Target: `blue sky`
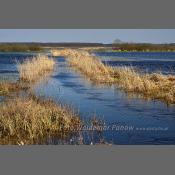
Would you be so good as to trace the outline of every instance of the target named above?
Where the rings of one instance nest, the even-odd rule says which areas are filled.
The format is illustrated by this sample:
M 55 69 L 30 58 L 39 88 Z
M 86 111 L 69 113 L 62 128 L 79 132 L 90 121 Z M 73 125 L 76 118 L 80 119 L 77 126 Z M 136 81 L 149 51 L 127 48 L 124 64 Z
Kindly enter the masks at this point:
M 161 43 L 169 43 L 174 42 L 175 44 L 175 29 L 0 29 L 0 42 L 95 42 L 110 43 L 114 41 L 112 40 L 119 39 L 125 42 L 140 42 Z

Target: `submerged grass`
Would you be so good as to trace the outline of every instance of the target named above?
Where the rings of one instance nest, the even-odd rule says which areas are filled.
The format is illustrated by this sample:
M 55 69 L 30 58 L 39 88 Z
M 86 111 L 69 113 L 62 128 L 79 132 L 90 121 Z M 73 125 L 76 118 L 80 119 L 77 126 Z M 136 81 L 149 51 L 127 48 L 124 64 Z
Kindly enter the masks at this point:
M 68 58 L 69 59 L 67 59 L 70 65 L 77 69 L 81 72 L 88 78 L 96 83 L 115 84 L 120 88 L 126 91 L 127 92 L 131 92 L 142 95 L 143 97 L 162 100 L 168 104 L 175 104 L 175 76 L 171 75 L 164 75 L 160 73 L 143 74 L 138 72 L 132 67 L 119 67 L 113 68 L 103 64 L 98 58 L 89 54 L 88 52 L 84 51 L 68 49 L 63 49 L 65 50 L 58 50 L 52 51 L 53 56 L 64 56 Z
M 18 66 L 20 80 L 24 81 L 25 82 L 33 82 L 37 80 L 42 76 L 50 71 L 52 71 L 54 69 L 54 65 L 55 63 L 53 59 L 49 58 L 47 58 L 49 57 L 44 55 L 40 55 L 38 56 L 31 58 L 33 59 L 28 59 L 26 60 L 22 63 L 18 63 L 18 64 L 17 68 Z
M 31 144 L 38 143 L 42 140 L 47 136 L 55 135 L 60 136 L 64 134 L 69 134 L 69 127 L 75 127 L 80 124 L 80 120 L 78 116 L 72 112 L 69 108 L 55 103 L 51 100 L 43 100 L 36 97 L 36 96 L 31 95 L 26 97 L 17 97 L 13 99 L 8 99 L 0 105 L 0 134 L 1 142 L 5 144 L 9 144 L 9 140 L 13 141 L 13 144 L 17 144 L 22 142 L 24 144 Z
M 16 91 L 28 89 L 28 85 L 27 87 L 26 84 L 21 83 L 17 82 L 16 83 L 4 82 L 0 82 L 0 95 L 6 95 L 10 93 L 11 92 L 16 92 Z

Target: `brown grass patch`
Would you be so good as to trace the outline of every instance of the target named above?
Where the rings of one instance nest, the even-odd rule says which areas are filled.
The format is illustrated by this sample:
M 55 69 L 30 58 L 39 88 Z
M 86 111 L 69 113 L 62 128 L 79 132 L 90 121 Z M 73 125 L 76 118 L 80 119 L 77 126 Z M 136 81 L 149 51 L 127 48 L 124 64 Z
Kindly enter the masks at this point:
M 40 56 L 33 57 L 32 59 L 28 59 L 23 62 L 24 63 L 18 63 L 18 64 L 17 68 L 18 66 L 20 80 L 27 82 L 33 82 L 35 81 L 45 74 L 54 69 L 54 65 L 55 63 L 53 59 L 47 58 L 49 57 L 42 55 L 38 55 Z
M 159 99 L 169 104 L 174 104 L 175 102 L 175 76 L 169 75 L 163 75 L 159 73 L 145 74 L 137 73 L 139 72 L 135 71 L 132 67 L 120 67 L 122 68 L 118 68 L 114 69 L 114 74 L 115 80 L 118 85 L 121 89 L 123 89 L 128 92 L 132 92 L 137 93 L 143 96 L 144 97 L 154 99 Z
M 174 105 L 175 101 L 175 76 L 169 75 L 164 75 L 160 73 L 144 74 L 138 72 L 134 69 L 131 67 L 121 67 L 113 68 L 103 64 L 97 57 L 93 56 L 91 56 L 88 52 L 84 51 L 68 49 L 63 49 L 65 50 L 58 50 L 53 52 L 55 56 L 57 55 L 62 56 L 60 55 L 67 57 L 67 61 L 78 70 L 91 80 L 97 83 L 114 84 L 115 84 L 119 87 L 127 92 L 133 92 L 137 94 L 139 94 L 145 97 L 153 99 L 159 99 L 169 104 L 173 103 Z
M 16 91 L 28 89 L 28 85 L 27 87 L 26 84 L 17 82 L 16 83 L 4 82 L 0 82 L 0 95 L 6 95 L 10 93 L 11 92 L 16 92 Z
M 19 143 L 29 144 L 40 143 L 40 141 L 47 136 L 54 135 L 60 136 L 64 134 L 69 134 L 69 127 L 75 127 L 80 124 L 80 120 L 78 116 L 65 106 L 59 105 L 50 100 L 42 100 L 34 96 L 29 96 L 27 97 L 17 97 L 14 99 L 8 99 L 0 105 L 0 133 L 1 143 L 8 144 L 12 140 L 14 145 Z

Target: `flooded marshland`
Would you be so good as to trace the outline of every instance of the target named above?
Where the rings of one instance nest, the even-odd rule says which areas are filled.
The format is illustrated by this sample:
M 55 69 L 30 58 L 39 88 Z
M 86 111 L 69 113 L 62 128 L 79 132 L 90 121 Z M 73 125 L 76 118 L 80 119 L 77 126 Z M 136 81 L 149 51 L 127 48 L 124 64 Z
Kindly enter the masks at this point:
M 41 81 L 33 86 L 32 89 L 37 96 L 51 97 L 54 101 L 71 106 L 75 110 L 79 112 L 82 120 L 87 120 L 93 116 L 96 116 L 104 121 L 104 125 L 100 133 L 95 132 L 89 133 L 88 128 L 86 128 L 81 134 L 84 144 L 98 144 L 100 139 L 109 144 L 175 144 L 175 106 L 171 105 L 167 106 L 164 102 L 143 99 L 133 95 L 129 95 L 113 86 L 102 86 L 96 85 L 90 81 L 88 81 L 78 72 L 70 68 L 64 57 L 55 57 L 56 64 L 53 74 L 45 81 Z M 102 59 L 103 63 L 112 66 L 132 66 L 137 68 L 144 72 L 155 72 L 160 71 L 165 74 L 175 74 L 175 53 L 173 52 L 142 53 L 134 52 L 127 53 L 107 52 L 103 52 L 99 53 L 92 53 Z M 34 54 L 18 53 L 0 53 L 0 79 L 11 81 L 14 81 L 18 80 L 18 72 L 16 66 L 16 61 L 21 61 L 28 57 L 32 57 Z M 77 138 L 68 138 L 66 144 L 77 143 Z M 51 143 L 58 144 L 63 143 L 58 139 L 54 138 Z M 50 144 L 50 140 L 46 141 Z

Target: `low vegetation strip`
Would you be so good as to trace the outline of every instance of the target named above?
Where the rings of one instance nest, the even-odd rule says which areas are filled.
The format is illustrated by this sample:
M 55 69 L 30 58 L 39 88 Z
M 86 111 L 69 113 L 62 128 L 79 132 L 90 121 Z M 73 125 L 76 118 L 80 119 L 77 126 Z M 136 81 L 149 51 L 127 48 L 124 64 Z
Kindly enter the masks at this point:
M 7 44 L 0 44 L 0 52 L 21 52 L 34 51 L 34 52 L 36 51 L 40 51 L 44 50 L 38 45 L 34 44 L 26 45 L 28 44 L 20 44 L 11 43 Z
M 13 99 L 8 99 L 0 105 L 0 133 L 1 143 L 8 144 L 10 139 L 11 142 L 12 140 L 12 144 L 16 144 L 20 143 L 27 144 L 41 143 L 46 136 L 50 136 L 55 135 L 60 136 L 64 134 L 69 134 L 70 131 L 69 128 L 74 128 L 80 124 L 80 120 L 78 116 L 65 106 L 59 105 L 50 100 L 44 100 L 40 99 L 32 95 L 25 97 L 17 97 Z
M 49 57 L 44 55 L 40 55 L 26 60 L 22 63 L 18 63 L 18 68 L 20 80 L 28 82 L 33 82 L 35 81 L 42 76 L 48 72 L 53 70 L 54 68 L 55 63 L 53 59 L 49 58 L 47 58 Z
M 61 56 L 61 55 L 66 57 L 69 58 L 68 61 L 71 66 L 73 66 L 83 73 L 89 79 L 99 83 L 113 83 L 114 79 L 111 75 L 113 69 L 104 65 L 98 58 L 91 56 L 88 52 L 84 51 L 80 51 L 68 49 L 64 49 L 66 50 L 55 51 L 52 51 L 52 55 L 55 56 Z
M 118 51 L 144 51 L 142 52 L 146 51 L 159 52 L 163 51 L 161 52 L 168 51 L 175 51 L 175 45 L 174 43 L 166 44 L 159 44 L 143 43 L 115 43 L 115 41 L 112 45 L 112 49 Z
M 127 92 L 131 92 L 139 94 L 146 98 L 157 99 L 161 100 L 167 103 L 168 104 L 175 104 L 175 76 L 171 75 L 164 75 L 160 73 L 143 74 L 137 71 L 132 67 L 117 67 L 113 68 L 103 64 L 98 58 L 89 54 L 88 52 L 84 51 L 69 49 L 66 49 L 62 50 L 58 50 L 52 51 L 53 56 L 64 56 L 68 58 L 67 60 L 71 66 L 72 66 L 77 69 L 82 73 L 88 78 L 93 81 L 97 83 L 100 83 L 115 84 L 120 88 L 126 91 Z

